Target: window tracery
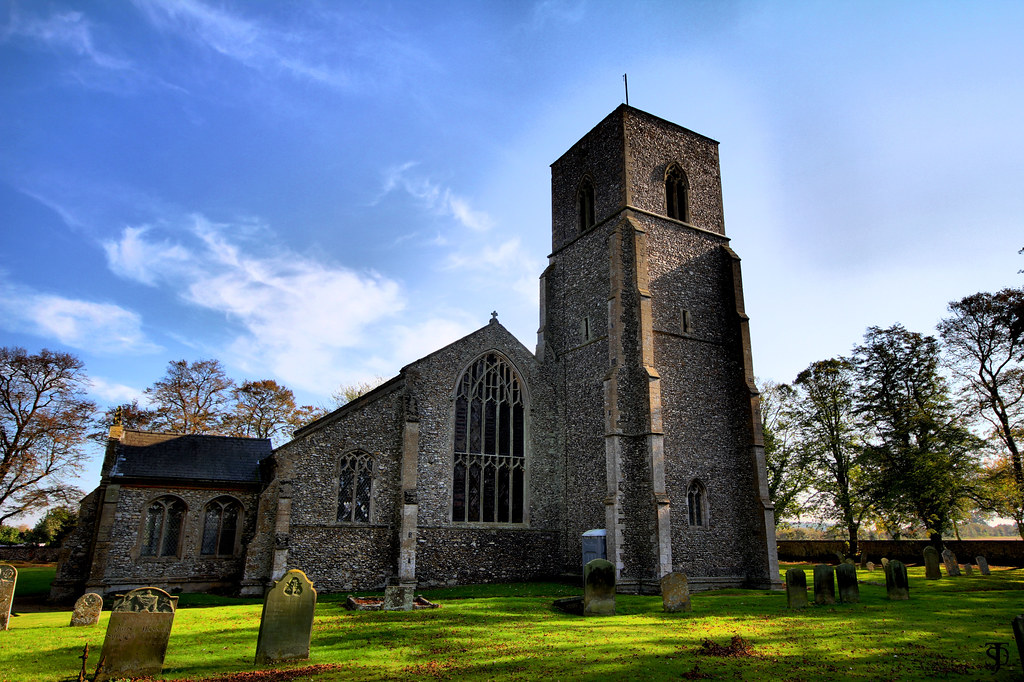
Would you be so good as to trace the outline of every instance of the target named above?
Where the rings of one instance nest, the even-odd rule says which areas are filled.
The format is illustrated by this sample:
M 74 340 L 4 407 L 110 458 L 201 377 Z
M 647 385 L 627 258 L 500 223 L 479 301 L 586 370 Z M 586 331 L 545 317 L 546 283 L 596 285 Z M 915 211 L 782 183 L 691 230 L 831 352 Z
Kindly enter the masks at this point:
M 687 506 L 689 527 L 706 527 L 709 525 L 708 520 L 708 514 L 706 494 L 706 490 L 701 482 L 695 480 L 690 485 L 687 492 Z
M 367 452 L 356 451 L 341 458 L 339 465 L 339 473 L 337 519 L 337 523 L 370 523 L 374 460 Z
M 671 164 L 666 172 L 665 186 L 666 196 L 666 214 L 671 218 L 685 222 L 689 222 L 689 199 L 688 195 L 689 189 L 687 177 L 680 167 L 675 164 Z
M 142 544 L 140 555 L 144 557 L 166 557 L 179 555 L 183 527 L 186 511 L 186 505 L 180 498 L 170 495 L 165 495 L 152 501 L 146 511 L 144 522 Z
M 205 556 L 220 555 L 230 556 L 235 553 L 236 542 L 242 508 L 239 501 L 229 496 L 221 496 L 209 502 L 204 509 L 204 523 L 200 554 Z

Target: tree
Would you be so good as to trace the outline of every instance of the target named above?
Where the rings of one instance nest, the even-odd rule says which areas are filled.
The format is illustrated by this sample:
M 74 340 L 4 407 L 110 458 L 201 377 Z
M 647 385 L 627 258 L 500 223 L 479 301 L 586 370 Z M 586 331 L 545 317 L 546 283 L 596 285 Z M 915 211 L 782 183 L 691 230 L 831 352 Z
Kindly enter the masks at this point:
M 938 343 L 934 337 L 913 333 L 898 324 L 886 329 L 868 328 L 863 344 L 854 349 L 854 360 L 860 387 L 856 408 L 867 426 L 865 453 L 870 465 L 864 469 L 871 474 L 866 489 L 872 500 L 883 513 L 913 516 L 923 524 L 937 550 L 942 548 L 941 534 L 949 529 L 954 512 L 963 499 L 976 494 L 977 452 L 983 443 L 968 431 L 961 416 L 955 412 L 947 383 L 939 372 L 940 357 Z
M 793 404 L 796 393 L 790 385 L 767 381 L 762 385 L 760 404 L 769 496 L 775 508 L 775 522 L 777 527 L 782 519 L 797 516 L 801 509 L 801 496 L 807 492 L 812 477 L 808 465 L 806 451 L 799 440 L 793 416 Z
M 31 531 L 25 534 L 25 541 L 52 546 L 60 546 L 66 536 L 74 530 L 78 522 L 78 513 L 71 507 L 62 505 L 50 508 Z
M 82 495 L 81 491 L 67 483 L 65 479 L 79 471 L 85 458 L 81 448 L 88 437 L 95 404 L 85 398 L 88 382 L 82 362 L 75 355 L 45 350 L 30 356 L 23 348 L 0 348 L 0 524 L 10 518 L 57 503 L 72 503 Z
M 206 434 L 223 432 L 225 420 L 229 412 L 230 390 L 235 383 L 226 375 L 219 361 L 214 359 L 189 362 L 185 360 L 173 361 L 169 363 L 166 375 L 144 391 L 156 412 L 152 425 L 155 429 L 184 434 Z
M 9 526 L 0 525 L 0 545 L 19 544 L 23 542 L 22 534 L 19 529 Z
M 1001 480 L 999 499 L 1002 510 L 1017 521 L 1019 535 L 1024 539 L 1024 471 L 1019 434 L 1024 430 L 1024 338 L 1021 327 L 1024 316 L 1024 289 L 1007 288 L 995 294 L 978 293 L 949 304 L 950 316 L 942 320 L 938 325 L 954 374 L 961 382 L 973 414 L 987 422 L 1008 455 L 1006 465 L 1011 476 L 1008 481 L 1003 473 L 996 477 Z
M 234 387 L 231 392 L 234 403 L 233 411 L 228 417 L 229 431 L 232 435 L 259 438 L 273 438 L 283 436 L 294 419 L 296 408 L 293 391 L 270 380 L 246 381 L 240 386 Z
M 383 377 L 377 376 L 374 379 L 340 386 L 332 395 L 336 407 L 340 407 L 354 400 L 384 383 L 386 381 Z
M 860 426 L 855 413 L 856 378 L 851 363 L 842 357 L 827 360 L 814 362 L 799 374 L 794 383 L 797 393 L 795 404 L 795 420 L 801 430 L 801 438 L 817 473 L 815 484 L 818 494 L 818 506 L 824 517 L 838 520 L 845 531 L 849 541 L 849 553 L 855 557 L 858 553 L 858 530 L 870 506 L 861 491 L 863 480 L 861 460 Z

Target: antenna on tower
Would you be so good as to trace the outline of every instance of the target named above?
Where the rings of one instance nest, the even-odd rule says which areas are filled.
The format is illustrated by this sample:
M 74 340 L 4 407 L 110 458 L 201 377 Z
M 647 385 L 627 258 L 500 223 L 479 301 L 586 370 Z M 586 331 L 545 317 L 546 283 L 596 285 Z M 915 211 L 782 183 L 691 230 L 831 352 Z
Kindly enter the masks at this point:
M 623 74 L 624 85 L 625 91 L 625 102 L 627 106 L 629 105 L 628 90 L 628 81 L 627 74 Z

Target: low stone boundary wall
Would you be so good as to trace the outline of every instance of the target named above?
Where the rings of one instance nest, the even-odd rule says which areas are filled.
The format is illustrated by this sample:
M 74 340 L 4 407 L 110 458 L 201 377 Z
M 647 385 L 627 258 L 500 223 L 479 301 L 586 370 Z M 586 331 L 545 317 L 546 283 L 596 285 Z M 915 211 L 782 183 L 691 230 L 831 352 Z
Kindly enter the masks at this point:
M 972 562 L 977 555 L 984 556 L 990 565 L 1024 567 L 1024 541 L 1007 539 L 1003 540 L 943 540 L 944 545 L 954 552 L 961 563 Z M 793 541 L 778 541 L 778 558 L 782 561 L 837 563 L 836 552 L 846 553 L 848 542 L 836 540 L 797 540 Z M 860 552 L 867 554 L 867 560 L 878 563 L 882 557 L 899 560 L 904 563 L 921 564 L 923 548 L 930 543 L 926 540 L 859 540 Z
M 42 563 L 50 563 L 55 562 L 59 559 L 60 547 L 5 546 L 0 544 L 0 561 L 7 562 L 14 561 L 19 562 Z

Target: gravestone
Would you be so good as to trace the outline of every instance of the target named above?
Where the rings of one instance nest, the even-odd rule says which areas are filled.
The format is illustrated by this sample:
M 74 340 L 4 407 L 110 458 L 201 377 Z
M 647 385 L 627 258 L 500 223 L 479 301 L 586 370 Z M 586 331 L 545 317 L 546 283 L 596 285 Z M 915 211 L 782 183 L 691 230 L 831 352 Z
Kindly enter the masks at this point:
M 806 580 L 806 576 L 804 570 L 795 568 L 786 570 L 786 584 L 787 602 L 788 608 L 796 610 L 806 608 L 808 604 Z
M 924 547 L 923 554 L 926 572 L 925 578 L 929 580 L 937 580 L 941 578 L 940 561 L 939 553 L 932 545 Z
M 415 593 L 416 583 L 412 583 L 406 583 L 390 584 L 386 585 L 382 609 L 386 611 L 409 611 L 414 609 Z
M 973 567 L 971 563 L 965 563 L 962 567 L 963 574 L 966 576 L 973 576 Z
M 868 562 L 867 556 L 868 556 L 866 552 L 862 552 L 859 567 L 864 570 L 867 566 Z
M 1018 651 L 1019 660 L 1024 667 L 1024 615 L 1017 615 L 1012 621 L 1012 628 Z
M 604 559 L 594 559 L 587 563 L 584 569 L 584 615 L 615 615 L 615 570 L 612 563 Z
M 153 587 L 145 587 L 136 589 L 115 598 L 105 635 L 101 656 L 103 666 L 96 678 L 96 682 L 113 679 L 153 676 L 161 673 L 178 599 L 161 589 Z
M 686 574 L 679 572 L 671 572 L 662 577 L 660 584 L 663 601 L 663 610 L 668 612 L 690 611 L 692 608 Z
M 870 561 L 868 562 L 867 563 L 867 570 L 872 573 L 875 569 L 875 563 Z
M 882 557 L 880 561 L 881 564 L 884 570 L 885 566 L 886 567 L 889 562 L 888 558 Z
M 942 552 L 941 554 L 946 570 L 948 576 L 953 577 L 960 576 L 961 572 L 955 554 L 950 549 L 946 548 Z
M 0 631 L 4 631 L 8 630 L 10 616 L 17 577 L 17 571 L 15 567 L 8 564 L 0 564 Z
M 981 575 L 990 575 L 990 571 L 989 566 L 985 557 L 980 555 L 975 558 L 975 561 L 977 564 Z
M 814 597 L 815 604 L 820 605 L 830 605 L 835 604 L 836 600 L 835 595 L 835 589 L 834 572 L 831 566 L 820 564 L 814 567 L 813 577 Z M 844 566 L 849 565 L 844 562 L 839 565 Z
M 836 568 L 836 578 L 838 585 L 840 603 L 859 603 L 859 588 L 856 569 L 853 565 L 844 564 Z
M 312 628 L 317 595 L 312 583 L 301 570 L 291 569 L 281 578 L 266 595 L 261 618 L 255 657 L 255 663 L 262 664 L 291 660 L 303 660 L 309 658 Z
M 70 625 L 72 627 L 97 625 L 99 621 L 103 603 L 102 597 L 96 593 L 90 592 L 84 594 L 75 602 Z
M 903 563 L 897 560 L 892 560 L 887 563 L 885 569 L 887 594 L 889 600 L 909 600 L 909 583 L 906 568 Z

